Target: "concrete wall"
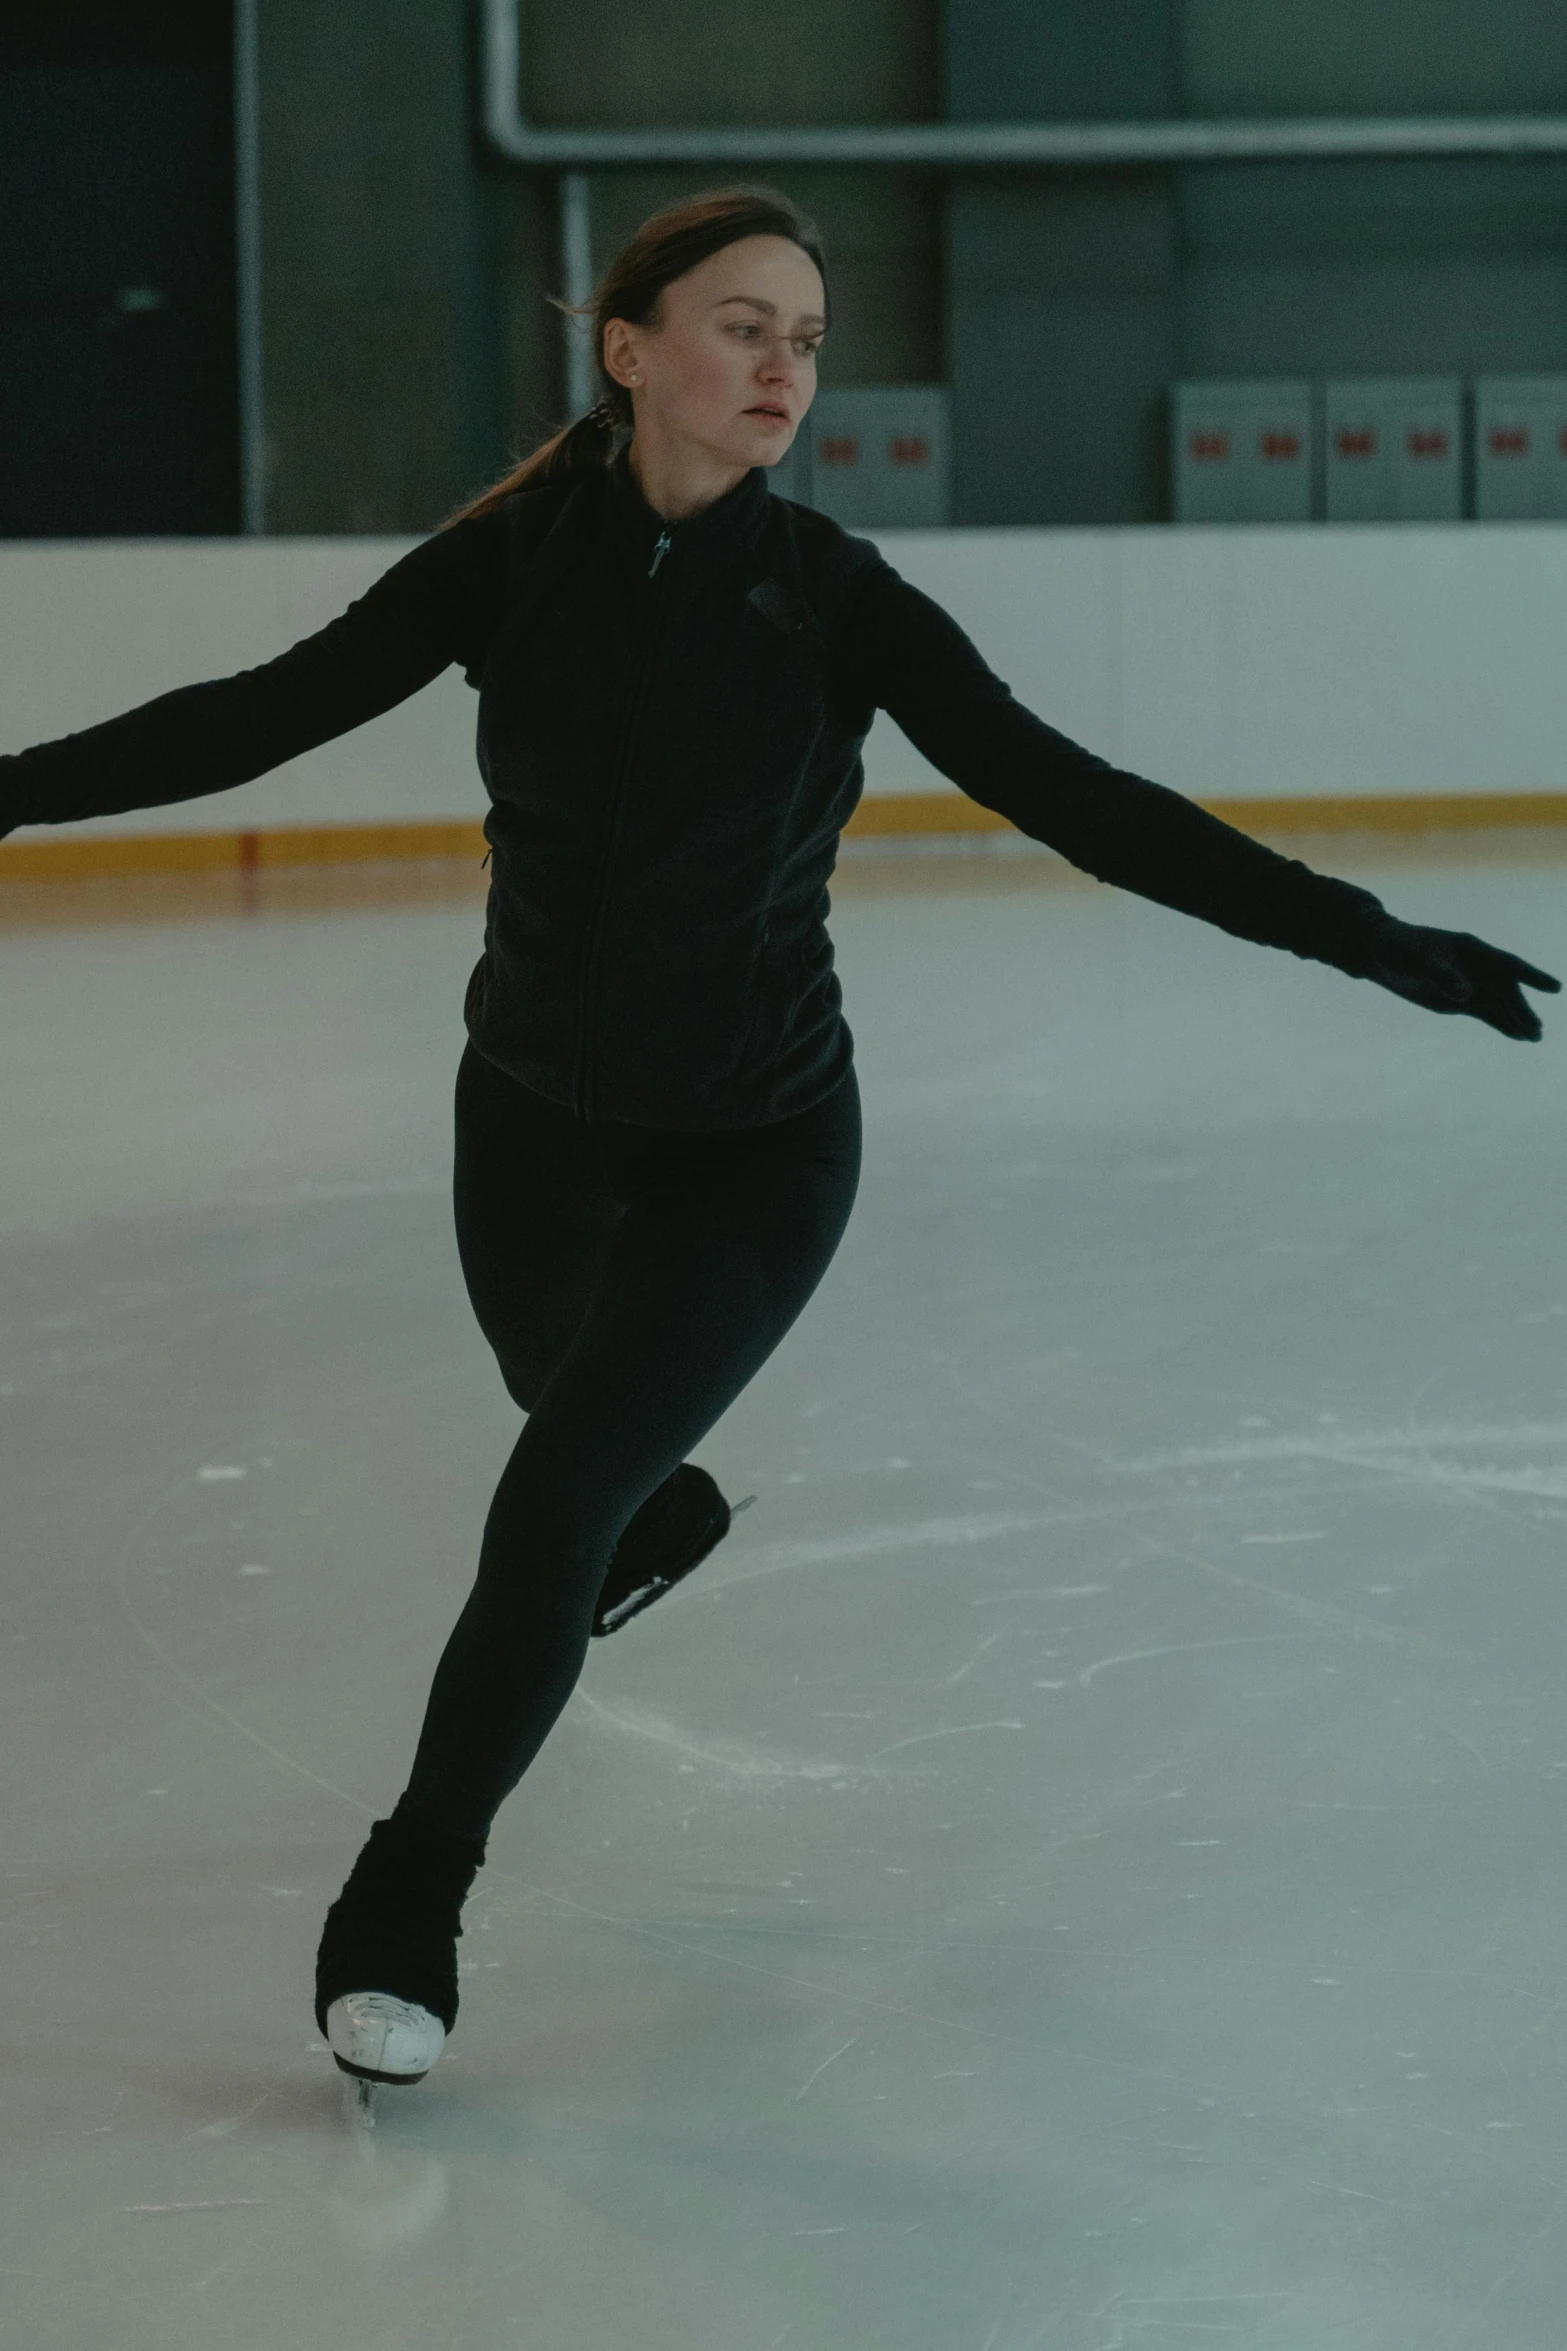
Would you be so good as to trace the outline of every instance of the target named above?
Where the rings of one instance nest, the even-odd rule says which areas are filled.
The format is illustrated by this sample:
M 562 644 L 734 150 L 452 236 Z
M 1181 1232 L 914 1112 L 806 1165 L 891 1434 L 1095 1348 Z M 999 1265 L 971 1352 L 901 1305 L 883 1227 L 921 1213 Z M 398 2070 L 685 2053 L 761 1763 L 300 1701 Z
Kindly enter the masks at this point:
M 1567 790 L 1567 666 L 1560 657 L 1560 615 L 1567 606 L 1567 525 L 1085 531 L 981 530 L 873 534 L 892 563 L 951 611 L 1022 700 L 1064 731 L 1117 762 L 1200 798 Z M 263 662 L 340 611 L 413 542 L 335 538 L 316 540 L 0 544 L 0 630 L 10 681 L 0 712 L 0 752 L 80 729 L 178 685 Z M 453 669 L 399 709 L 234 791 L 69 828 L 113 834 L 482 816 L 486 802 L 473 751 L 476 697 Z M 867 746 L 868 790 L 889 793 L 948 788 L 882 715 Z
M 1248 167 L 1180 175 L 1183 263 L 1182 372 L 1194 375 L 1420 375 L 1553 372 L 1567 362 L 1567 181 L 1556 158 Z M 1257 8 L 1251 0 L 1184 0 L 1183 84 L 1187 111 L 1201 116 L 1546 113 L 1567 109 L 1567 12 L 1539 0 L 1313 0 L 1309 8 Z
M 560 318 L 546 297 L 562 292 L 555 177 L 511 168 L 484 143 L 478 121 L 477 7 L 461 0 L 258 0 L 261 260 L 267 531 L 290 535 L 424 532 L 563 422 Z M 526 0 L 522 75 L 529 114 L 540 123 L 613 124 L 906 119 L 938 112 L 937 0 L 797 0 L 784 15 L 759 18 L 723 0 L 671 0 L 656 12 L 626 0 Z M 940 186 L 927 175 L 860 171 L 732 172 L 717 169 L 591 175 L 595 270 L 652 209 L 734 177 L 771 177 L 816 217 L 826 241 L 836 314 L 823 380 L 850 383 L 941 379 L 944 374 Z
M 1168 383 L 1180 379 L 1553 372 L 1567 366 L 1567 181 L 1555 159 L 1484 159 L 965 175 L 952 186 L 948 267 L 958 522 L 1153 522 L 1169 515 L 1162 404 Z M 947 111 L 960 119 L 1215 118 L 1556 111 L 1567 107 L 1567 13 L 1540 0 L 1319 0 L 1291 8 L 1228 0 L 948 0 L 945 39 Z
M 496 469 L 502 456 L 501 313 L 491 291 L 503 247 L 474 150 L 470 28 L 462 0 L 258 0 L 258 127 L 265 529 L 278 533 L 427 531 Z
M 1168 385 L 1180 374 L 1180 257 L 1175 175 L 1161 172 L 1013 173 L 955 177 L 948 196 L 948 345 L 954 451 L 954 519 L 960 523 L 1110 523 L 1161 519 L 1168 509 L 1163 403 Z M 946 112 L 964 121 L 1164 119 L 1182 112 L 1180 0 L 1051 0 L 947 0 L 944 31 Z
M 824 385 L 952 381 L 959 524 L 1111 524 L 1161 521 L 1169 513 L 1164 394 L 1181 377 L 1477 374 L 1567 370 L 1567 180 L 1557 159 L 947 175 L 862 168 L 772 173 L 823 227 L 837 314 L 822 366 Z M 478 0 L 256 0 L 265 529 L 285 535 L 422 533 L 562 421 L 559 235 L 554 177 L 508 167 L 478 129 Z M 522 72 L 528 110 L 541 122 L 597 124 L 1066 119 L 1567 108 L 1567 12 L 1547 0 L 1325 0 L 1285 8 L 1222 0 L 803 0 L 782 11 L 740 10 L 729 0 L 524 0 Z M 736 172 L 591 174 L 596 266 L 650 210 Z M 74 447 L 119 450 L 125 403 L 104 395 Z M 142 529 L 205 529 L 184 504 L 152 494 Z M 104 107 L 106 148 L 138 107 L 133 75 Z M 68 239 L 36 265 L 53 282 Z M 82 529 L 120 527 L 96 511 Z
M 524 10 L 523 82 L 529 117 L 541 123 L 630 128 L 646 124 L 716 125 L 898 122 L 939 114 L 939 45 L 937 0 L 797 0 L 777 14 L 736 8 L 731 0 L 665 0 L 657 9 L 617 0 L 531 0 Z M 824 236 L 835 322 L 820 365 L 823 383 L 850 384 L 940 380 L 944 374 L 940 182 L 931 176 L 897 170 L 705 167 L 690 170 L 616 172 L 589 175 L 596 272 L 649 213 L 702 188 L 753 179 L 782 188 L 815 219 Z M 510 299 L 532 301 L 543 324 L 542 288 L 516 284 Z

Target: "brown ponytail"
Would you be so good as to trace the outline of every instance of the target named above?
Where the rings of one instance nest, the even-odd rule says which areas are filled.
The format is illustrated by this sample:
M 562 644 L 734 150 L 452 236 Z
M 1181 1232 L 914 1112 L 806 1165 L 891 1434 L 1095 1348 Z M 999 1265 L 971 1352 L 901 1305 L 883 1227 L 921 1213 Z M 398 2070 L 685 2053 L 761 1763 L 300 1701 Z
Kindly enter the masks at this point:
M 632 431 L 632 394 L 607 375 L 602 360 L 604 329 L 613 317 L 637 326 L 655 323 L 663 288 L 727 245 L 753 235 L 770 234 L 788 238 L 808 254 L 827 283 L 820 237 L 815 225 L 783 193 L 767 187 L 746 185 L 705 192 L 650 216 L 615 257 L 589 304 L 573 305 L 553 295 L 547 298 L 560 312 L 591 320 L 600 397 L 594 407 L 552 435 L 511 470 L 447 517 L 441 528 L 486 512 L 521 487 L 592 471 L 609 464 Z M 830 302 L 824 294 L 824 310 L 830 319 Z

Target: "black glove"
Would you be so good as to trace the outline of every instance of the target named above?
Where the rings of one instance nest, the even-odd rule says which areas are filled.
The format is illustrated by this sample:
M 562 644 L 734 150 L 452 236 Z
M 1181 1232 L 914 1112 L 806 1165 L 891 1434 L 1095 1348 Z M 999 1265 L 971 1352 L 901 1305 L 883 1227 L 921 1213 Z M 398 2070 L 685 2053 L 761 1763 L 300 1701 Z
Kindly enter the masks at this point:
M 1543 1032 L 1538 1014 L 1522 995 L 1520 982 L 1541 990 L 1560 993 L 1561 981 L 1471 934 L 1406 924 L 1386 912 L 1363 930 L 1345 967 L 1434 1012 L 1468 1013 L 1513 1038 L 1537 1042 Z

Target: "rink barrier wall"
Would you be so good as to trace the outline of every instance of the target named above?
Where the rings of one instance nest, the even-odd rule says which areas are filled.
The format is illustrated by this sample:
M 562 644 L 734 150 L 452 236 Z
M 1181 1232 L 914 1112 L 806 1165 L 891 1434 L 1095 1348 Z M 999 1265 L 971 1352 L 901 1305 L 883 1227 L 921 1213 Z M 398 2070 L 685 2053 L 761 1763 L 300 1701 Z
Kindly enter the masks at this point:
M 1023 705 L 1116 765 L 1159 781 L 1251 832 L 1421 832 L 1567 824 L 1567 668 L 1559 644 L 1567 597 L 1567 523 L 1433 525 L 903 529 L 866 533 L 904 576 L 951 612 Z M 419 539 L 262 538 L 0 542 L 0 754 L 77 732 L 182 685 L 258 666 L 337 616 Z M 250 781 L 200 798 L 21 831 L 0 842 L 0 877 L 30 877 L 482 859 L 483 790 L 474 762 L 476 698 L 454 666 L 400 705 Z M 865 743 L 865 790 L 847 837 L 995 835 L 1011 829 L 928 764 L 890 718 L 879 716 Z
M 369 825 L 284 827 L 217 832 L 39 839 L 36 833 L 0 842 L 0 882 L 205 871 L 250 872 L 271 868 L 424 860 L 483 860 L 487 847 L 481 825 L 470 820 Z M 1202 802 L 1214 815 L 1256 837 L 1280 834 L 1361 832 L 1406 834 L 1498 828 L 1567 826 L 1567 793 L 1353 796 Z M 1008 820 L 957 793 L 920 793 L 865 797 L 845 831 L 845 839 L 979 835 L 1013 830 Z

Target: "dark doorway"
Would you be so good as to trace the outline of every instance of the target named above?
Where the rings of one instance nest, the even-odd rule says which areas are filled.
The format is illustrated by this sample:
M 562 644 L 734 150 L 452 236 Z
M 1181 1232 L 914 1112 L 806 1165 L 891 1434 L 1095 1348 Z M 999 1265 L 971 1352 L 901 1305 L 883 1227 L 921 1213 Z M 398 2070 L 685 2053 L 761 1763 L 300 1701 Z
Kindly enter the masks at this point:
M 0 8 L 0 538 L 228 534 L 241 528 L 236 302 L 232 20 L 227 0 L 4 0 Z

